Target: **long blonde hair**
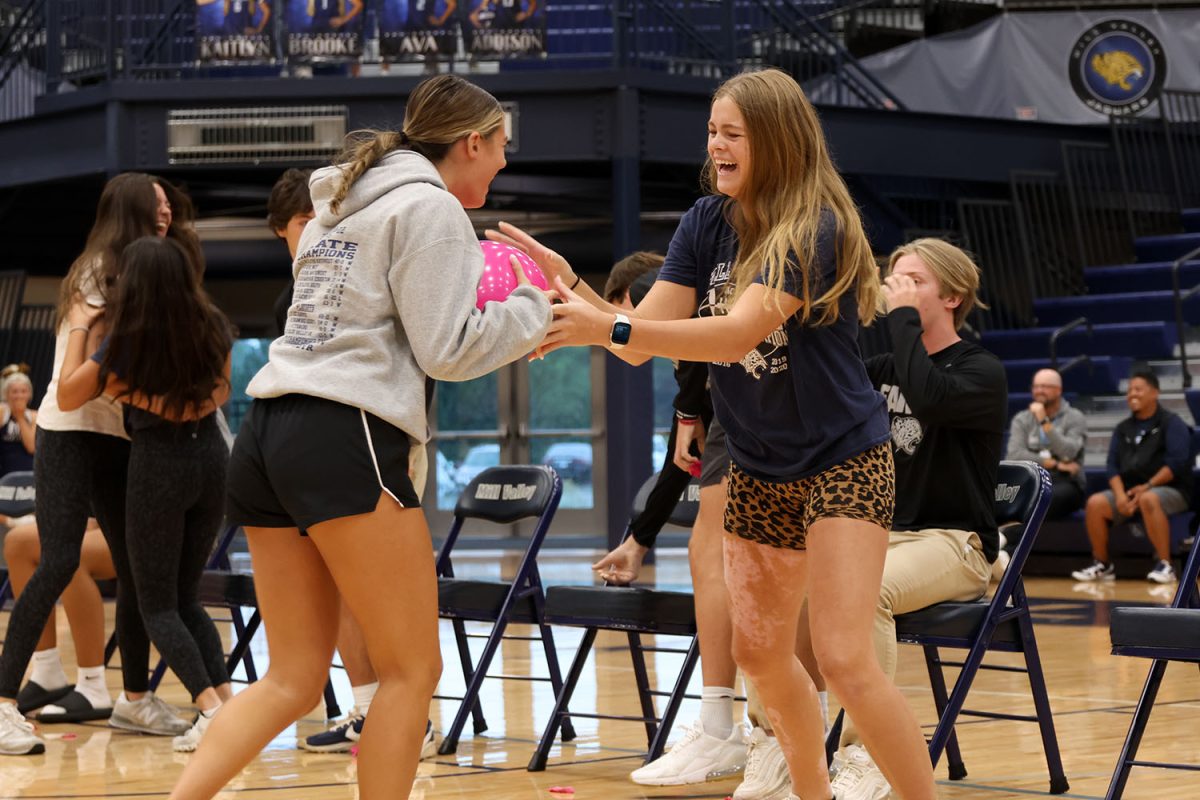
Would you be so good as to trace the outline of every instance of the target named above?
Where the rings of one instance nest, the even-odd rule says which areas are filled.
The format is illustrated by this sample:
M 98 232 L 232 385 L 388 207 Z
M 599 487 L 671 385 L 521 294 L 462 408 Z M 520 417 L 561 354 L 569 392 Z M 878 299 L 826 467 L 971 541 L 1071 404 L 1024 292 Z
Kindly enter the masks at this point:
M 419 153 L 436 164 L 444 158 L 454 143 L 475 131 L 487 139 L 504 125 L 504 113 L 498 101 L 483 89 L 457 76 L 447 74 L 430 78 L 417 86 L 408 99 L 402 131 L 367 129 L 355 131 L 347 135 L 344 151 L 334 162 L 342 170 L 343 180 L 331 199 L 330 208 L 336 214 L 352 184 L 371 167 L 392 151 L 404 149 Z
M 817 113 L 795 80 L 777 69 L 741 73 L 724 82 L 714 93 L 713 102 L 728 97 L 742 113 L 751 155 L 749 171 L 739 197 L 729 205 L 730 220 L 738 236 L 738 255 L 731 277 L 731 303 L 761 275 L 777 306 L 789 270 L 798 270 L 802 295 L 801 322 L 830 325 L 838 319 L 840 298 L 849 291 L 855 291 L 860 321 L 867 325 L 874 319 L 880 290 L 879 275 L 856 207 L 844 181 L 833 165 Z M 812 275 L 823 209 L 830 209 L 836 221 L 836 280 L 814 299 L 811 292 L 819 276 Z M 709 157 L 704 172 L 707 186 L 716 187 L 716 168 Z

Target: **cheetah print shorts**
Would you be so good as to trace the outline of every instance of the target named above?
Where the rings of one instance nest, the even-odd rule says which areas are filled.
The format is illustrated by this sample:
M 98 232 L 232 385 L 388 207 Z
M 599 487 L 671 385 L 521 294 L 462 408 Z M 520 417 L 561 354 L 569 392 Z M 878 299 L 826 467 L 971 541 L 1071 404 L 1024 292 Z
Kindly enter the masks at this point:
M 894 467 L 890 443 L 883 443 L 820 473 L 796 481 L 779 483 L 761 480 L 748 475 L 735 464 L 731 466 L 724 523 L 728 532 L 750 541 L 775 547 L 805 550 L 807 529 L 816 521 L 828 518 L 844 518 L 868 521 L 890 531 L 893 517 L 895 493 Z

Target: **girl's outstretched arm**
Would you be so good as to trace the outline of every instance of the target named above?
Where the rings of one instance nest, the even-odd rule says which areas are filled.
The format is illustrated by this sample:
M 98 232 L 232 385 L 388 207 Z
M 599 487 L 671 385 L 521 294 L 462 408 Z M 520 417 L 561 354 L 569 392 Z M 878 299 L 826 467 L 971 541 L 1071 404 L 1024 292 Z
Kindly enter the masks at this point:
M 80 297 L 68 312 L 67 321 L 69 326 L 67 350 L 59 375 L 56 397 L 59 408 L 63 411 L 74 411 L 101 394 L 99 373 L 100 365 L 90 358 L 96 343 L 91 335 L 93 326 L 103 313 L 104 309 L 89 305 Z

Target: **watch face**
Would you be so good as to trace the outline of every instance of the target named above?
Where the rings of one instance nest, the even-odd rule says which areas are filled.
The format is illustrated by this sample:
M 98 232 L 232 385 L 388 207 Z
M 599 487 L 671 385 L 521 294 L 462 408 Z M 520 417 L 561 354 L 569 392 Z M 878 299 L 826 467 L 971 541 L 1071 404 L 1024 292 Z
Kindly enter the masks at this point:
M 618 321 L 614 323 L 611 334 L 611 339 L 612 343 L 622 345 L 627 344 L 630 338 L 632 328 L 630 323 Z

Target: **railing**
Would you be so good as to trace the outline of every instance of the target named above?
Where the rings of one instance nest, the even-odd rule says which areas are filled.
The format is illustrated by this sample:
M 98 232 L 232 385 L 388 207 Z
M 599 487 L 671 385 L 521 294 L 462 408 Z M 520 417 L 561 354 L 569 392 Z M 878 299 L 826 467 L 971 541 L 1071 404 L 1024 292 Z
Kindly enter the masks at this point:
M 976 200 L 964 199 L 959 201 L 959 214 L 966 247 L 975 257 L 984 270 L 980 296 L 990 308 L 974 316 L 978 329 L 1027 327 L 1033 323 L 1034 283 L 1032 265 L 1026 254 L 1028 250 L 1024 229 L 1013 203 L 1001 200 Z
M 1128 215 L 1128 206 L 1122 185 L 1119 166 L 1114 150 L 1106 144 L 1068 141 L 1062 144 L 1063 159 L 1072 212 L 1075 237 L 1081 265 L 1088 266 L 1131 262 L 1134 254 Z
M 847 15 L 865 2 L 812 4 L 810 0 L 560 0 L 547 5 L 547 53 L 502 60 L 497 69 L 636 67 L 721 78 L 748 66 L 776 65 L 822 93 L 821 102 L 882 108 L 902 108 L 901 103 L 847 51 L 840 36 Z M 286 74 L 290 65 L 283 52 L 282 13 L 273 14 L 276 52 L 262 63 L 237 66 L 204 65 L 197 61 L 195 21 L 196 0 L 21 0 L 20 6 L 0 0 L 0 122 L 32 116 L 37 97 L 108 80 L 170 80 L 192 77 Z M 378 63 L 378 26 L 373 9 L 364 13 L 364 53 L 360 63 Z M 887 0 L 869 0 L 882 6 Z
M 1186 327 L 1184 319 L 1183 306 L 1185 301 L 1200 292 L 1200 283 L 1187 290 L 1181 290 L 1180 271 L 1186 263 L 1200 257 L 1200 248 L 1196 248 L 1173 262 L 1172 267 L 1172 284 L 1176 330 L 1179 343 L 1182 378 L 1184 388 L 1190 388 L 1192 384 L 1192 379 L 1187 358 Z
M 1179 208 L 1200 207 L 1200 92 L 1167 91 L 1160 97 L 1159 104 L 1166 123 L 1168 147 L 1174 173 Z
M 1060 372 L 1065 372 L 1080 363 L 1090 363 L 1090 357 L 1086 353 L 1076 356 L 1060 369 L 1057 354 L 1057 345 L 1060 337 L 1081 327 L 1086 327 L 1089 339 L 1094 335 L 1092 324 L 1086 317 L 1080 317 L 1058 328 L 1051 333 L 1048 339 L 1048 350 L 1051 368 Z

